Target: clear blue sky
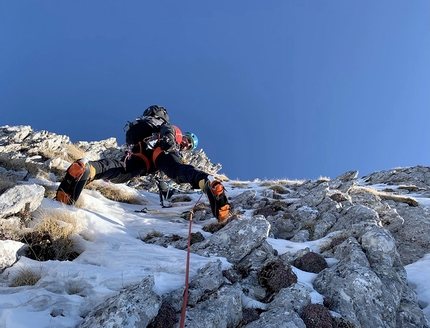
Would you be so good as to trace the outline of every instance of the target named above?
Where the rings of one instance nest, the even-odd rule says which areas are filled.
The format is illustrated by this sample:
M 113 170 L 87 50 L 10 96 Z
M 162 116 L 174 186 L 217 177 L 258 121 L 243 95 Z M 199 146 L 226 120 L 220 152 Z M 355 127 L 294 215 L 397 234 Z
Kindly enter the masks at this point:
M 312 179 L 324 176 L 333 178 L 349 170 L 360 170 L 360 176 L 376 171 L 401 166 L 430 165 L 430 0 L 404 0 L 358 1 L 354 0 L 188 1 L 105 1 L 36 1 L 0 1 L 0 125 L 30 125 L 36 130 L 45 130 L 70 136 L 72 141 L 94 141 L 115 137 L 121 145 L 124 141 L 123 124 L 139 115 L 148 105 L 157 104 L 167 107 L 173 124 L 198 135 L 200 144 L 212 162 L 223 164 L 222 172 L 233 179 L 275 178 Z

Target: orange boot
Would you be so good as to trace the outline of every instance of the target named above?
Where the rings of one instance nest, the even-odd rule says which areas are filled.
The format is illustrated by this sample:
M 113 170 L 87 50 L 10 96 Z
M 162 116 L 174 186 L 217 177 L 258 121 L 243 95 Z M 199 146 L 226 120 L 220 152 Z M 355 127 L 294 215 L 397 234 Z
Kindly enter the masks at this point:
M 89 164 L 86 158 L 74 161 L 67 170 L 66 175 L 58 188 L 56 196 L 56 200 L 69 205 L 73 205 L 79 197 L 85 185 L 94 178 L 95 172 L 94 168 Z
M 205 193 L 210 203 L 210 205 L 213 215 L 217 218 L 220 223 L 226 222 L 229 217 L 230 211 L 230 205 L 226 195 L 226 191 L 224 187 L 220 181 L 215 179 L 211 176 L 208 176 L 208 180 L 202 180 L 199 184 L 202 189 Z

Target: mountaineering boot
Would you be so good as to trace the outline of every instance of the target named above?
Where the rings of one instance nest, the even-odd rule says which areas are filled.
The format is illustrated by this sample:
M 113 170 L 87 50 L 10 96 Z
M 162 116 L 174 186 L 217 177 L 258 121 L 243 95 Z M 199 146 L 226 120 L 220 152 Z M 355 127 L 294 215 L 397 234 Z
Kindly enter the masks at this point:
M 202 180 L 198 183 L 208 198 L 213 215 L 217 218 L 219 222 L 224 223 L 228 219 L 230 211 L 230 206 L 226 194 L 224 187 L 219 180 L 214 179 L 212 176 L 208 176 L 208 180 Z
M 95 174 L 95 169 L 88 163 L 88 159 L 84 158 L 84 159 L 77 160 L 70 165 L 66 172 L 66 175 L 60 185 L 57 191 L 56 198 L 57 201 L 70 205 L 72 205 L 76 202 L 80 195 L 85 185 L 94 178 Z

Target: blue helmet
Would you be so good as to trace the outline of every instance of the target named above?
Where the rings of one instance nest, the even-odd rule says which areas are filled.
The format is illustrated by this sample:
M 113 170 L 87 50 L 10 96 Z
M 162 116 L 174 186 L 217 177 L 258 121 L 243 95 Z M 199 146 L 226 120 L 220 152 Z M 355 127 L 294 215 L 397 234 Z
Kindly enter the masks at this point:
M 183 132 L 183 137 L 185 137 L 190 140 L 191 145 L 190 150 L 193 150 L 197 148 L 198 142 L 198 137 L 193 133 L 189 132 L 185 132 L 184 134 Z

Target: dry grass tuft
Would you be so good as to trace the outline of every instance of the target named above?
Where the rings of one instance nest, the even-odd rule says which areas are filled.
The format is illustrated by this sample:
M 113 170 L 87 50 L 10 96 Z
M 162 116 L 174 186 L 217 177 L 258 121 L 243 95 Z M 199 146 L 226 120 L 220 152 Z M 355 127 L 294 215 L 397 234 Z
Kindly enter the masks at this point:
M 53 199 L 57 196 L 56 195 L 57 190 L 52 188 L 51 186 L 42 185 L 42 186 L 45 190 L 44 195 L 45 198 Z
M 287 194 L 288 192 L 289 191 L 280 185 L 273 185 L 275 186 L 271 186 L 269 189 L 273 190 L 275 193 L 280 194 Z
M 76 145 L 71 143 L 66 143 L 63 148 L 58 149 L 54 150 L 50 149 L 38 149 L 36 154 L 39 155 L 43 156 L 43 157 L 52 159 L 56 158 L 60 158 L 66 161 L 71 162 L 85 157 L 85 152 L 83 149 Z
M 66 161 L 72 162 L 78 159 L 84 158 L 85 156 L 85 151 L 77 146 L 73 144 L 67 144 L 66 147 L 67 153 L 67 157 L 62 159 L 68 160 Z
M 328 177 L 326 177 L 320 176 L 317 180 L 318 183 L 329 182 L 332 180 Z
M 66 237 L 70 235 L 78 232 L 79 225 L 77 217 L 75 213 L 69 211 L 59 210 L 52 210 L 48 211 L 41 211 L 42 221 L 35 225 L 35 229 L 42 231 L 50 231 L 54 237 Z
M 400 202 L 408 204 L 410 206 L 415 207 L 419 206 L 419 203 L 415 198 L 406 196 L 398 195 L 391 194 L 383 192 L 381 192 L 377 195 L 383 200 L 391 200 L 395 202 Z
M 279 180 L 268 180 L 262 181 L 259 185 L 259 186 L 264 187 L 268 187 L 280 185 L 288 186 L 295 185 L 299 185 L 305 182 L 305 180 L 290 180 L 283 179 Z
M 393 194 L 376 190 L 377 189 L 366 187 L 356 186 L 348 193 L 353 194 L 359 192 L 368 192 L 373 194 L 381 198 L 381 200 L 391 200 L 395 202 L 402 202 L 414 207 L 419 206 L 418 202 L 415 198 L 407 196 Z
M 27 234 L 23 237 L 23 241 L 29 246 L 26 255 L 30 258 L 41 261 L 52 260 L 72 260 L 78 256 L 78 255 L 74 249 L 74 242 L 71 236 L 77 233 L 80 227 L 75 213 L 66 211 L 47 211 L 45 212 L 41 212 L 42 220 L 35 225 L 31 232 Z
M 239 181 L 231 183 L 231 188 L 248 188 L 249 186 L 248 182 L 244 182 Z
M 20 269 L 18 274 L 12 281 L 10 285 L 10 287 L 31 286 L 35 285 L 41 278 L 41 274 L 40 271 L 37 271 L 33 269 L 27 268 L 22 268 L 24 269 Z
M 277 182 L 272 180 L 268 181 L 270 180 L 267 180 L 262 182 L 258 185 L 261 187 L 269 187 L 277 184 Z
M 113 185 L 101 185 L 97 183 L 92 183 L 85 186 L 86 189 L 99 191 L 105 198 L 115 201 L 125 203 L 139 205 L 143 205 L 143 202 L 136 193 L 128 192 L 121 188 L 117 186 Z
M 357 186 L 353 186 L 348 192 L 349 194 L 353 194 L 365 192 L 366 193 L 370 193 L 377 196 L 379 192 L 375 189 L 370 187 Z
M 152 239 L 155 238 L 159 238 L 164 236 L 164 234 L 160 232 L 154 230 L 150 232 L 146 235 L 147 236 L 137 238 L 139 239 L 146 243 Z
M 224 174 L 214 174 L 213 176 L 217 179 L 223 182 L 225 182 L 229 181 L 229 178 Z

